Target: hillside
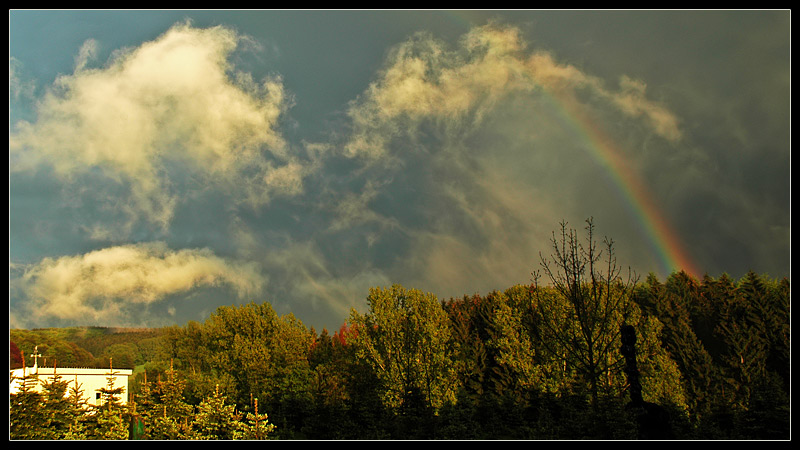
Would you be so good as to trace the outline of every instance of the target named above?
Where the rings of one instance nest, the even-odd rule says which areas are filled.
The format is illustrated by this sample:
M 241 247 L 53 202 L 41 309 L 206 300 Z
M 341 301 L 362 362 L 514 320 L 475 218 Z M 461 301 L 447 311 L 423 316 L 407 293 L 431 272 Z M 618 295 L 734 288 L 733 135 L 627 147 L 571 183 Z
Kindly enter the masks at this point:
M 155 358 L 158 341 L 164 330 L 157 328 L 72 327 L 65 328 L 45 328 L 29 330 L 13 329 L 9 331 L 10 349 L 10 369 L 21 367 L 22 361 L 20 350 L 27 360 L 36 346 L 43 357 L 39 364 L 63 366 L 100 368 L 109 366 L 109 358 L 113 358 L 114 366 L 120 368 L 132 368 Z M 25 362 L 30 365 L 30 361 Z

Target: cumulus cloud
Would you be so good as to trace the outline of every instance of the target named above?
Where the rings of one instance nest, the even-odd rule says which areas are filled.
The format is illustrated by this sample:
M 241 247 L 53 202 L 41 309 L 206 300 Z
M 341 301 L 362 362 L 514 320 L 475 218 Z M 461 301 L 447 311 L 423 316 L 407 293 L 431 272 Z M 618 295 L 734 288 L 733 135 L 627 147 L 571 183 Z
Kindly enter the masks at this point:
M 300 163 L 291 156 L 278 129 L 278 121 L 290 103 L 280 78 L 274 77 L 256 83 L 249 74 L 237 73 L 228 60 L 243 38 L 234 31 L 221 26 L 199 30 L 187 23 L 176 25 L 161 36 L 136 48 L 117 51 L 105 66 L 93 69 L 90 64 L 96 56 L 98 43 L 92 40 L 87 41 L 76 56 L 74 73 L 60 76 L 37 104 L 37 118 L 34 122 L 18 121 L 10 134 L 10 170 L 16 173 L 48 166 L 65 183 L 74 182 L 87 174 L 100 172 L 110 181 L 129 188 L 128 198 L 121 202 L 131 220 L 143 219 L 166 228 L 181 197 L 179 179 L 189 179 L 201 186 L 213 186 L 229 194 L 234 201 L 263 205 L 275 194 L 293 195 L 302 188 Z
M 229 286 L 240 298 L 259 293 L 265 282 L 256 265 L 224 259 L 217 256 L 207 249 L 170 250 L 164 243 L 154 242 L 106 248 L 80 255 L 46 259 L 25 269 L 24 273 L 13 281 L 15 289 L 20 291 L 30 301 L 27 305 L 32 323 L 45 319 L 58 319 L 79 324 L 123 324 L 131 312 L 163 301 L 170 295 L 188 293 L 196 289 Z

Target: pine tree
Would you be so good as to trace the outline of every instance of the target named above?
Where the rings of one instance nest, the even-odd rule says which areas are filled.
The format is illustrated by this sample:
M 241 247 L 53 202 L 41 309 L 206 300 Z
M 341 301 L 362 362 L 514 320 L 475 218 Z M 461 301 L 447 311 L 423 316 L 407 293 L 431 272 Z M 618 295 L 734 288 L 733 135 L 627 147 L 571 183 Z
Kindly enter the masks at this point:
M 227 396 L 219 392 L 218 386 L 211 397 L 207 397 L 198 407 L 198 412 L 193 423 L 195 433 L 193 437 L 197 439 L 208 440 L 228 440 L 237 439 L 245 433 L 245 425 L 241 422 L 242 414 L 236 411 L 236 406 L 232 404 L 226 404 Z
M 258 399 L 254 398 L 254 413 L 245 413 L 244 418 L 245 424 L 242 431 L 236 434 L 236 439 L 257 440 L 264 440 L 271 439 L 271 434 L 275 431 L 276 427 L 274 424 L 269 423 L 267 414 L 259 414 L 258 409 Z
M 493 392 L 493 388 L 497 385 L 494 376 L 498 371 L 499 366 L 496 362 L 496 349 L 486 346 L 494 332 L 493 305 L 493 297 L 489 296 L 485 298 L 476 294 L 470 297 L 466 296 L 460 299 L 452 299 L 442 304 L 450 319 L 451 339 L 450 345 L 453 349 L 453 363 L 457 378 L 458 386 L 464 391 L 460 403 L 468 400 L 474 405 Z
M 48 380 L 44 380 L 42 384 L 44 399 L 43 408 L 43 412 L 47 417 L 47 423 L 43 425 L 43 430 L 45 434 L 44 439 L 63 439 L 67 437 L 79 416 L 83 414 L 83 410 L 75 407 L 68 395 L 69 385 L 69 380 L 62 380 L 61 376 L 57 374 L 57 369 L 54 363 L 54 375 Z
M 66 440 L 81 440 L 86 439 L 86 424 L 88 416 L 87 412 L 90 408 L 83 394 L 82 384 L 79 384 L 76 375 L 74 381 L 69 384 L 67 400 L 74 414 L 71 424 L 68 431 L 63 438 Z
M 26 373 L 19 381 L 20 383 L 18 392 L 9 395 L 10 402 L 9 421 L 9 425 L 10 439 L 19 440 L 46 439 L 42 431 L 42 426 L 47 423 L 47 417 L 42 407 L 44 403 L 44 397 L 36 388 L 39 382 L 38 375 L 34 373 Z
M 153 439 L 153 423 L 157 415 L 157 402 L 150 384 L 147 380 L 147 372 L 144 370 L 143 379 L 140 385 L 139 393 L 135 395 L 131 394 L 131 401 L 132 415 L 137 416 L 143 423 L 144 428 L 143 432 L 142 439 Z M 132 436 L 131 439 L 136 438 Z
M 693 282 L 684 272 L 671 275 L 668 285 L 663 285 L 651 274 L 637 295 L 637 301 L 641 304 L 649 305 L 646 309 L 663 324 L 661 335 L 661 343 L 677 366 L 680 372 L 687 404 L 691 417 L 696 420 L 710 412 L 712 400 L 716 398 L 716 386 L 718 377 L 713 360 L 696 334 L 691 314 L 692 299 L 687 297 L 697 298 L 692 292 Z
M 178 377 L 171 361 L 170 366 L 166 373 L 166 381 L 159 380 L 153 390 L 152 395 L 156 400 L 156 405 L 151 411 L 152 424 L 150 428 L 150 434 L 152 439 L 179 439 L 190 436 L 189 418 L 193 410 L 192 406 L 187 403 L 184 398 L 185 380 Z
M 743 321 L 748 324 L 752 332 L 759 335 L 767 348 L 764 362 L 764 367 L 760 368 L 763 372 L 757 375 L 766 378 L 766 371 L 771 371 L 783 379 L 788 379 L 789 357 L 789 333 L 788 280 L 784 279 L 780 283 L 773 282 L 750 271 L 740 280 L 735 292 L 743 298 L 743 302 L 746 306 Z M 781 290 L 786 286 L 786 296 Z
M 98 390 L 101 395 L 101 404 L 92 408 L 93 410 L 87 419 L 85 428 L 87 439 L 108 440 L 122 440 L 128 438 L 128 424 L 126 408 L 120 403 L 120 397 L 124 391 L 123 387 L 115 388 L 115 384 L 116 374 L 113 369 L 113 362 L 110 361 L 106 387 Z

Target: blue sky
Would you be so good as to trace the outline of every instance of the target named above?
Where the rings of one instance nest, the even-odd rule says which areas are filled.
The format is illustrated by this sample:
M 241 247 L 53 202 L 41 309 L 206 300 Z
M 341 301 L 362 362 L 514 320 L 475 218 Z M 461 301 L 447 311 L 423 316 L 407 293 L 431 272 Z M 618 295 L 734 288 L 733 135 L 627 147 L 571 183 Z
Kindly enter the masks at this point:
M 640 219 L 641 207 L 622 194 L 628 190 L 646 197 L 702 273 L 740 277 L 749 269 L 775 277 L 790 276 L 790 12 L 786 11 L 9 11 L 9 191 L 10 327 L 85 325 L 162 326 L 204 320 L 219 305 L 269 301 L 279 314 L 293 313 L 309 327 L 338 329 L 353 308 L 363 312 L 369 288 L 397 283 L 448 299 L 528 283 L 561 220 L 581 230 L 584 218 L 593 217 L 599 234 L 614 238 L 618 262 L 642 275 L 653 272 L 663 280 L 671 271 L 659 254 L 664 247 Z M 613 151 L 640 185 L 620 184 L 620 171 L 607 165 L 602 148 Z

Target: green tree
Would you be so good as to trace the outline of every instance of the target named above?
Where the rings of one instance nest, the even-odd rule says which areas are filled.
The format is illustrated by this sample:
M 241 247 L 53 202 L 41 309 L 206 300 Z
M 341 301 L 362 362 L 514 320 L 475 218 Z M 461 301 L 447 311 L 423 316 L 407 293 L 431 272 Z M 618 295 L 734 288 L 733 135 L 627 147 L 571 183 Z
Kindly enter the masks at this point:
M 82 384 L 78 382 L 76 375 L 74 380 L 68 384 L 67 399 L 74 415 L 72 423 L 69 428 L 63 439 L 68 440 L 82 440 L 86 439 L 86 428 L 87 414 L 91 407 L 84 396 L 84 391 L 82 388 Z
M 637 362 L 640 372 L 643 401 L 674 407 L 683 416 L 688 408 L 683 379 L 679 366 L 662 344 L 663 324 L 656 316 L 642 314 L 638 307 L 634 306 L 626 322 L 635 328 L 637 339 Z
M 227 396 L 221 393 L 216 388 L 213 395 L 207 398 L 199 405 L 197 414 L 193 423 L 194 433 L 193 437 L 197 439 L 206 440 L 228 440 L 237 439 L 245 433 L 246 428 L 242 421 L 242 414 L 236 410 L 235 404 L 226 404 Z
M 54 369 L 54 375 L 42 382 L 43 398 L 42 411 L 46 418 L 46 422 L 42 424 L 43 439 L 65 439 L 74 437 L 76 429 L 75 425 L 85 412 L 80 402 L 76 402 L 70 396 L 69 380 L 64 380 Z
M 650 315 L 658 319 L 662 326 L 660 336 L 661 344 L 678 367 L 681 377 L 684 390 L 685 400 L 691 416 L 695 421 L 711 411 L 714 399 L 718 397 L 718 374 L 712 358 L 697 335 L 695 321 L 704 320 L 699 314 L 693 321 L 691 303 L 676 292 L 691 292 L 689 288 L 669 289 L 658 281 L 654 274 L 649 274 L 645 284 L 641 286 L 636 295 L 637 301 Z M 691 282 L 688 278 L 679 275 L 685 284 Z
M 91 353 L 85 349 L 80 347 L 74 343 L 66 341 L 63 336 L 59 333 L 60 329 L 26 330 L 15 329 L 10 331 L 10 338 L 25 354 L 29 354 L 36 346 L 43 357 L 44 362 L 57 360 L 62 367 L 95 367 L 95 359 Z
M 346 347 L 346 335 L 348 331 L 347 325 L 343 324 L 339 331 L 330 336 L 326 328 L 317 337 L 309 352 L 309 362 L 313 375 L 311 382 L 311 393 L 313 400 L 313 419 L 307 422 L 303 433 L 308 436 L 313 436 L 317 439 L 337 439 L 350 437 L 349 431 L 356 428 L 357 424 L 350 420 L 349 411 L 353 403 L 352 388 L 352 379 L 357 372 L 351 365 L 350 349 Z
M 83 427 L 86 439 L 97 440 L 122 440 L 128 438 L 128 427 L 129 421 L 126 407 L 121 403 L 120 398 L 124 391 L 122 387 L 115 388 L 115 381 L 117 372 L 113 371 L 113 363 L 110 361 L 106 387 L 98 389 L 102 400 L 99 406 L 93 407 L 93 412 L 84 416 Z
M 502 363 L 504 356 L 500 354 L 504 349 L 503 345 L 498 345 L 498 340 L 507 335 L 503 326 L 504 322 L 497 317 L 498 312 L 510 308 L 509 299 L 516 296 L 507 291 L 506 295 L 497 292 L 493 292 L 483 297 L 477 294 L 447 301 L 443 305 L 451 320 L 451 346 L 453 354 L 452 358 L 457 374 L 457 385 L 462 391 L 459 402 L 469 401 L 475 407 L 481 404 L 487 405 L 510 395 L 516 397 L 517 378 L 512 365 Z M 520 313 L 519 323 L 529 323 L 529 317 L 522 311 L 515 308 L 513 314 Z M 509 289 L 515 291 L 518 287 Z
M 19 391 L 9 395 L 10 404 L 9 417 L 9 427 L 10 439 L 17 440 L 46 439 L 41 427 L 48 422 L 47 415 L 43 409 L 44 398 L 42 394 L 36 390 L 39 382 L 38 376 L 34 373 L 28 373 L 19 380 Z
M 342 349 L 343 345 L 342 340 L 334 335 L 333 339 L 328 333 L 327 329 L 323 329 L 322 333 L 316 339 L 309 353 L 309 361 L 310 367 L 314 374 L 311 384 L 312 388 L 312 394 L 316 403 L 337 404 L 345 401 L 348 397 L 345 378 L 346 374 L 342 359 L 344 353 Z
M 344 323 L 333 336 L 327 336 L 325 332 L 318 338 L 309 355 L 309 361 L 316 375 L 313 382 L 314 402 L 313 419 L 305 422 L 307 435 L 320 439 L 382 439 L 390 437 L 385 424 L 388 416 L 381 400 L 382 394 L 377 376 L 370 363 L 358 357 L 357 327 Z
M 153 386 L 145 380 L 138 395 L 136 405 L 137 411 L 145 422 L 145 438 L 163 440 L 169 440 L 190 438 L 190 419 L 194 408 L 184 400 L 184 391 L 186 383 L 171 366 L 165 374 L 166 380 L 160 379 Z
M 184 328 L 174 328 L 165 333 L 165 352 L 187 378 L 187 398 L 191 403 L 209 397 L 218 385 L 240 409 L 246 409 L 252 398 L 259 398 L 283 437 L 291 437 L 292 433 L 303 426 L 311 403 L 310 383 L 312 375 L 308 360 L 308 353 L 315 339 L 302 323 L 290 314 L 279 318 L 269 303 L 251 303 L 240 306 L 220 306 L 203 324 L 191 323 Z
M 790 352 L 789 351 L 790 344 L 789 298 L 788 280 L 784 279 L 780 281 L 770 280 L 765 276 L 761 277 L 750 270 L 739 282 L 736 288 L 736 294 L 743 299 L 744 311 L 742 319 L 750 334 L 757 335 L 766 350 L 762 355 L 764 361 L 758 361 L 759 367 L 750 375 L 765 378 L 768 372 L 772 372 L 782 379 L 788 381 Z
M 136 364 L 136 356 L 139 352 L 137 345 L 134 343 L 130 342 L 128 343 L 116 343 L 111 345 L 105 349 L 102 355 L 104 359 L 113 359 L 118 367 L 129 368 L 133 368 Z
M 357 348 L 357 355 L 371 367 L 379 380 L 384 404 L 390 408 L 410 407 L 414 399 L 420 400 L 423 407 L 434 411 L 455 400 L 455 373 L 448 345 L 450 338 L 449 320 L 441 305 L 433 294 L 425 294 L 415 289 L 407 290 L 397 284 L 388 289 L 372 288 L 367 299 L 369 312 L 362 315 L 353 310 L 349 320 L 357 331 L 354 342 Z
M 238 439 L 255 440 L 264 440 L 271 439 L 276 427 L 274 424 L 269 423 L 267 414 L 259 414 L 258 409 L 258 399 L 254 398 L 254 410 L 251 414 L 250 412 L 244 414 L 244 426 L 242 430 L 238 435 Z
M 534 340 L 533 317 L 534 306 L 529 290 L 519 287 L 502 293 L 492 293 L 489 297 L 494 297 L 491 336 L 487 344 L 494 352 L 498 365 L 506 370 L 508 376 L 502 378 L 502 390 L 510 390 L 515 397 L 521 398 L 526 392 L 535 390 L 544 393 L 553 393 L 566 387 L 565 383 L 568 378 L 568 368 L 564 368 L 562 363 L 555 358 L 550 358 L 542 354 L 543 348 Z

